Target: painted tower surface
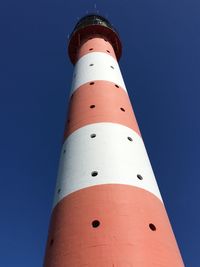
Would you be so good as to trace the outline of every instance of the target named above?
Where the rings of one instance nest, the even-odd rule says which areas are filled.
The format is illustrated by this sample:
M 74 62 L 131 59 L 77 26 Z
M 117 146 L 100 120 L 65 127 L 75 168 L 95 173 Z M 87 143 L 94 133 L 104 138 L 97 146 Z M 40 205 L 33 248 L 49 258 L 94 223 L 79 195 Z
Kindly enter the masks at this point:
M 65 130 L 54 200 L 44 263 L 44 267 L 180 267 L 184 266 L 152 169 L 120 70 L 118 63 L 121 53 L 121 43 L 117 32 L 106 19 L 98 15 L 89 15 L 82 18 L 77 24 L 70 38 L 68 50 L 70 59 L 75 66 L 74 70 L 68 117 Z

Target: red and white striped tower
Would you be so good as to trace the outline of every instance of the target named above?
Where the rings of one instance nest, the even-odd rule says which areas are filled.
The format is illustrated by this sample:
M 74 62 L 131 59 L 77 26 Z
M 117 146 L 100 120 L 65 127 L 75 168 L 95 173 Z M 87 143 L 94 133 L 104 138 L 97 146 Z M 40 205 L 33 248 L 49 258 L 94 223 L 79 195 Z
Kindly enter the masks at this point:
M 180 267 L 184 266 L 152 169 L 132 108 L 126 88 L 118 64 L 121 53 L 121 43 L 118 35 L 115 30 L 106 19 L 98 15 L 88 15 L 80 20 L 72 33 L 69 44 L 69 55 L 72 62 L 75 66 L 70 101 L 69 116 L 67 122 L 61 156 L 54 201 L 44 263 L 44 267 L 167 267 Z

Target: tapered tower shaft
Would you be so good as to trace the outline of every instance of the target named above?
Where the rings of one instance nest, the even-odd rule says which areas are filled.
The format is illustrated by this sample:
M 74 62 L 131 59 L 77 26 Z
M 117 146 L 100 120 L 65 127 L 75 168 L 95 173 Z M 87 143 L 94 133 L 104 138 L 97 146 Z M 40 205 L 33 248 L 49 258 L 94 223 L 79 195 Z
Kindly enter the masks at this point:
M 69 114 L 66 125 L 53 206 L 45 257 L 44 267 L 165 267 L 184 267 L 179 251 L 154 175 L 129 98 L 118 63 L 121 53 L 121 43 L 117 33 L 107 20 L 100 16 L 90 15 L 81 19 L 72 33 L 69 44 L 69 54 L 71 61 L 75 65 L 70 100 Z

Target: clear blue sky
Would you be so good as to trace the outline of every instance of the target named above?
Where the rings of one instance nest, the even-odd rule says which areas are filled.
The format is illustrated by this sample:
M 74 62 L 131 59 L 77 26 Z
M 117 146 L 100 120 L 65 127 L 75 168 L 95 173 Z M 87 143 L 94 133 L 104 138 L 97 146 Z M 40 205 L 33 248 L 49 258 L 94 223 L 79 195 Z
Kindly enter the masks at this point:
M 79 17 L 92 10 L 95 2 L 101 14 L 106 16 L 119 31 L 123 45 L 123 55 L 120 62 L 121 68 L 159 186 L 184 260 L 187 267 L 199 267 L 200 240 L 200 164 L 199 160 L 200 142 L 200 127 L 199 123 L 200 107 L 200 0 L 122 0 L 80 1 L 48 0 L 2 0 L 0 6 L 0 23 L 1 27 L 0 44 L 0 118 L 1 122 L 0 141 L 0 208 L 1 212 L 0 227 L 0 267 L 40 267 L 42 264 L 52 203 L 65 120 L 72 73 L 73 68 L 66 54 L 67 37 Z

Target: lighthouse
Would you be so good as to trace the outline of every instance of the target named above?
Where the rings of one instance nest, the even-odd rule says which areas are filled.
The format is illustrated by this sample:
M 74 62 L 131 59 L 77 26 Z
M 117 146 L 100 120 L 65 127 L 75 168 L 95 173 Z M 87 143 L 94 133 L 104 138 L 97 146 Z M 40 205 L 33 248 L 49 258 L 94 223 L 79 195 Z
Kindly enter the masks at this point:
M 74 67 L 70 96 L 68 116 L 66 122 L 55 192 L 43 267 L 180 267 L 184 266 L 163 202 L 133 110 L 128 94 L 118 63 L 122 50 L 122 45 L 118 33 L 108 20 L 96 14 L 89 14 L 78 21 L 70 37 L 68 48 L 69 57 Z

